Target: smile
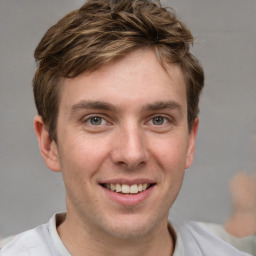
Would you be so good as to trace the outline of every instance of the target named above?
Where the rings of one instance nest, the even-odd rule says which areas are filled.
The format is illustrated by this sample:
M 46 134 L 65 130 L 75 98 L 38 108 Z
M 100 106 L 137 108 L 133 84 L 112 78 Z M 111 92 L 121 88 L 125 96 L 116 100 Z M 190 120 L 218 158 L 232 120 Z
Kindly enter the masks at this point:
M 103 184 L 101 185 L 111 191 L 123 194 L 137 194 L 146 190 L 154 184 L 147 183 L 139 184 L 134 184 L 130 185 L 126 184 L 122 184 L 116 183 L 118 184 L 111 183 L 109 184 Z

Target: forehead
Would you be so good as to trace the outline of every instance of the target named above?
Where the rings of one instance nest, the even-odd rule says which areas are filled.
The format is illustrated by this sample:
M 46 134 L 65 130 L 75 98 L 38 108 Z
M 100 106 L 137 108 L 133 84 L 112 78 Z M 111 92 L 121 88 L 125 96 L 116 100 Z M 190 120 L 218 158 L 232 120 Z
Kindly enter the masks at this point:
M 95 71 L 90 73 L 85 72 L 74 78 L 64 79 L 62 86 L 60 98 L 60 106 L 69 107 L 78 102 L 84 100 L 109 101 L 114 104 L 122 106 L 126 103 L 131 104 L 131 106 L 147 104 L 155 101 L 166 101 L 175 100 L 186 109 L 186 89 L 183 75 L 178 65 L 166 65 L 165 68 L 160 64 L 153 50 L 148 49 L 146 50 L 141 49 L 132 52 L 119 59 L 116 59 Z

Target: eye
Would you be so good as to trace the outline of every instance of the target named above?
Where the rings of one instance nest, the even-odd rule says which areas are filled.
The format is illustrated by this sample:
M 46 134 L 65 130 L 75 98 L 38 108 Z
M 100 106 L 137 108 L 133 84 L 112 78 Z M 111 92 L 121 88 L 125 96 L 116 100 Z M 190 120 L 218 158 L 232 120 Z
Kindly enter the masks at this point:
M 93 116 L 89 118 L 85 121 L 91 125 L 96 126 L 98 126 L 106 124 L 107 122 L 104 118 L 97 116 Z
M 151 121 L 153 125 L 162 125 L 167 123 L 168 122 L 167 118 L 166 118 L 162 116 L 157 116 L 153 118 L 152 119 Z

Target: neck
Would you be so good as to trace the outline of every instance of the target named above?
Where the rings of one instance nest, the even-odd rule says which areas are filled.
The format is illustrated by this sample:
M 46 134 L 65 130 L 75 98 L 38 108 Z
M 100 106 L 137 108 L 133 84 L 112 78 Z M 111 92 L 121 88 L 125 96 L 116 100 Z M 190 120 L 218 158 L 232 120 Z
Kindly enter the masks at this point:
M 61 223 L 57 230 L 63 243 L 72 256 L 80 256 L 84 255 L 93 256 L 111 256 L 115 255 L 122 256 L 154 256 L 160 254 L 163 256 L 168 256 L 173 255 L 175 236 L 175 234 L 172 228 L 168 228 L 167 219 L 148 234 L 143 236 L 124 238 L 116 237 L 95 229 L 89 225 L 83 224 L 78 220 L 72 218 L 67 214 L 65 221 Z

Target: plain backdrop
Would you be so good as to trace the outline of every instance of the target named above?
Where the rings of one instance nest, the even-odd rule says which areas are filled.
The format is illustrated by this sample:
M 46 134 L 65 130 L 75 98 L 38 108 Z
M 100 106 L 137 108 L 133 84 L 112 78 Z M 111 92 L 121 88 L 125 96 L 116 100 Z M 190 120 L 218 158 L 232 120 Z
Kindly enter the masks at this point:
M 189 26 L 196 40 L 192 51 L 199 58 L 205 69 L 206 79 L 205 87 L 201 100 L 200 125 L 196 150 L 196 159 L 191 169 L 187 170 L 183 186 L 177 201 L 171 211 L 182 218 L 221 223 L 226 222 L 231 210 L 231 206 L 228 185 L 229 180 L 236 172 L 243 171 L 250 173 L 255 173 L 255 166 L 254 135 L 256 131 L 256 105 L 255 101 L 256 91 L 256 0 L 250 0 L 174 0 L 163 1 L 164 5 L 171 6 L 176 10 L 178 16 Z M 40 156 L 36 139 L 33 130 L 33 118 L 36 113 L 33 100 L 31 82 L 35 68 L 33 57 L 33 51 L 46 30 L 65 14 L 81 5 L 83 0 L 0 0 L 0 235 L 5 236 L 14 234 L 48 221 L 53 213 L 65 210 L 65 193 L 61 175 L 49 171 L 45 166 Z

